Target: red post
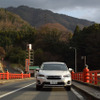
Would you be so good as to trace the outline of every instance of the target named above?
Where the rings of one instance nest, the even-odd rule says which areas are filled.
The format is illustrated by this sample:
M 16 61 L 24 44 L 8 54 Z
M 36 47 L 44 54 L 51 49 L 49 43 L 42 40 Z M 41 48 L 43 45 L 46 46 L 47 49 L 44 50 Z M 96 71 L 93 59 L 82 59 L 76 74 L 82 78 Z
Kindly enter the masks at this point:
M 78 79 L 80 82 L 80 71 L 78 74 Z
M 4 73 L 3 75 L 3 81 L 4 79 Z
M 74 80 L 76 80 L 76 73 L 74 73 Z
M 1 72 L 0 74 L 0 81 L 1 79 Z
M 86 66 L 83 71 L 83 82 L 85 82 L 89 83 L 90 82 L 89 71 L 89 70 Z
M 81 81 L 83 81 L 83 72 L 81 72 Z
M 21 77 L 23 80 L 23 73 L 21 73 L 22 77 Z
M 92 73 L 90 71 L 90 82 L 91 84 L 93 80 L 92 77 Z
M 78 72 L 78 81 L 80 81 L 80 74 Z
M 31 75 L 29 72 L 29 77 L 30 79 Z
M 76 73 L 76 80 L 78 80 L 78 73 Z
M 7 80 L 9 80 L 9 72 L 7 71 L 6 75 L 7 73 Z
M 74 80 L 74 71 L 72 71 L 71 74 L 72 80 Z
M 94 75 L 96 75 L 94 77 L 95 85 L 97 85 L 97 73 L 96 71 Z

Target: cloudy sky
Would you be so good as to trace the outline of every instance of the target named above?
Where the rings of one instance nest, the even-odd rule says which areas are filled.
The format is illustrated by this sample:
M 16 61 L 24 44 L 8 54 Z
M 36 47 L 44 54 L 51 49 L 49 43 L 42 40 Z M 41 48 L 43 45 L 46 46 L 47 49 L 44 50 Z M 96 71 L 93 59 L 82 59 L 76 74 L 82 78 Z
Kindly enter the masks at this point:
M 64 14 L 78 18 L 85 19 L 92 21 L 94 21 L 98 23 L 100 23 L 100 12 L 99 14 L 100 8 L 100 0 L 0 0 L 0 8 L 11 7 L 9 6 L 17 7 L 21 5 L 26 5 L 30 7 L 38 8 L 47 9 L 52 11 L 56 13 L 59 13 Z

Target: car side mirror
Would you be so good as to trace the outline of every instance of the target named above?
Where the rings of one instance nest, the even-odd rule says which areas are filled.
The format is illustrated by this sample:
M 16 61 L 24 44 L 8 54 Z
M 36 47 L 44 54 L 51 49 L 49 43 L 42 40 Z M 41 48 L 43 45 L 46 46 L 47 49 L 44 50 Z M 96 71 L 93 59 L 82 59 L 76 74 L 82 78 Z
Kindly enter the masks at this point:
M 36 72 L 37 70 L 39 73 L 40 68 L 36 68 Z
M 73 69 L 71 68 L 69 68 L 70 73 Z

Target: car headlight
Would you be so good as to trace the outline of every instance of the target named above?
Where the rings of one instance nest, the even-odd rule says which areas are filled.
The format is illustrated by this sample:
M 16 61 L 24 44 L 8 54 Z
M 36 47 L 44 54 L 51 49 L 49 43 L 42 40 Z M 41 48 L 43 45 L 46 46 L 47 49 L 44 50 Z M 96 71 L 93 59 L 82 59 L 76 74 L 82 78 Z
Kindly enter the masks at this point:
M 71 75 L 69 74 L 65 75 L 62 77 L 71 77 Z
M 42 74 L 38 74 L 38 77 L 44 77 L 44 75 Z

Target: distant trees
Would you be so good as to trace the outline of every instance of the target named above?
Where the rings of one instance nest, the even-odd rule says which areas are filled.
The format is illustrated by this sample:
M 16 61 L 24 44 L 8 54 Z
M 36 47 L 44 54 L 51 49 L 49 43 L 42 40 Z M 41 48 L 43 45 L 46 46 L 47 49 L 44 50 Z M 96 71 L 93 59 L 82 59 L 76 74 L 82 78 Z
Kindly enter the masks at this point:
M 0 47 L 0 59 L 1 61 L 3 57 L 4 60 L 4 58 L 6 54 L 6 53 L 3 47 Z
M 7 10 L 1 9 L 0 10 L 0 45 L 3 49 L 0 50 L 6 52 L 1 52 L 1 57 L 5 57 L 5 60 L 8 60 L 13 63 L 18 63 L 24 65 L 25 63 L 26 45 L 29 43 L 33 44 L 33 48 L 35 53 L 35 57 L 34 62 L 35 60 L 35 65 L 39 65 L 44 61 L 65 61 L 66 56 L 65 55 L 64 53 L 66 52 L 68 45 L 72 36 L 72 33 L 67 30 L 64 26 L 58 23 L 56 23 L 45 25 L 40 28 L 36 29 L 37 28 L 32 27 L 26 22 L 19 17 L 19 16 L 9 12 Z
M 37 29 L 30 26 L 27 26 L 27 24 L 15 24 L 21 27 L 20 28 L 16 27 L 12 27 L 12 29 L 8 28 L 7 30 L 6 27 L 7 27 L 5 24 L 5 27 L 0 29 L 0 58 L 4 58 L 5 56 L 5 59 L 11 61 L 9 62 L 18 63 L 23 65 L 25 64 L 26 52 L 26 46 L 29 42 L 30 43 L 33 45 L 35 60 L 34 58 L 35 65 L 39 65 L 44 61 L 63 61 L 67 63 L 67 65 L 74 68 L 74 50 L 70 50 L 69 47 L 72 46 L 76 48 L 77 48 L 78 70 L 79 71 L 83 70 L 83 61 L 81 58 L 81 56 L 86 56 L 87 58 L 87 64 L 89 65 L 90 69 L 99 69 L 100 63 L 99 58 L 100 60 L 100 24 L 95 24 L 88 27 L 84 27 L 82 30 L 78 27 L 80 26 L 76 26 L 74 33 L 75 34 L 73 34 L 65 29 L 64 27 L 56 23 L 57 24 L 50 24 L 40 27 L 42 28 Z M 10 16 L 8 16 L 11 21 L 12 19 L 12 21 L 9 25 L 8 21 L 7 23 L 8 26 L 12 23 L 15 23 L 15 19 L 12 17 L 12 13 Z M 0 17 L 0 20 L 4 19 L 2 18 L 4 17 Z M 57 27 L 61 27 L 59 29 L 55 28 Z M 25 22 L 21 21 L 23 22 L 21 23 L 27 23 Z M 17 21 L 19 20 L 17 19 L 16 19 Z M 19 29 L 14 29 L 17 28 Z M 1 22 L 2 24 L 2 21 Z M 50 27 L 51 26 L 53 27 Z
M 78 35 L 78 34 L 80 31 L 80 29 L 78 25 L 77 25 L 74 31 L 74 33 L 73 37 Z
M 81 70 L 82 68 L 81 69 L 82 64 L 82 60 L 81 59 L 80 60 L 81 56 L 86 56 L 87 58 L 87 64 L 88 64 L 90 69 L 99 69 L 100 63 L 99 58 L 100 60 L 100 45 L 99 47 L 100 41 L 100 24 L 94 24 L 94 25 L 87 27 L 86 27 L 82 30 L 80 32 L 77 26 L 77 31 L 76 29 L 75 34 L 77 34 L 77 36 L 74 35 L 71 42 L 73 44 L 70 44 L 76 47 L 78 51 L 78 56 L 79 58 L 78 63 L 78 67 L 79 65 Z
M 13 47 L 8 51 L 6 56 L 9 61 L 13 63 L 16 63 L 24 65 L 26 56 L 26 51 L 21 49 L 22 48 L 17 47 Z
M 16 31 L 14 30 L 18 31 L 22 30 L 23 31 L 27 30 L 25 31 L 30 30 L 30 28 L 32 28 L 27 22 L 20 18 L 21 17 L 13 13 L 9 12 L 5 9 L 0 8 L 0 30 L 5 31 L 9 31 L 7 30 L 12 31 Z
M 41 49 L 37 49 L 36 51 L 35 49 L 35 53 L 34 58 L 35 56 L 34 61 L 36 65 L 41 65 L 41 64 L 44 60 L 44 55 L 45 57 L 43 50 Z

